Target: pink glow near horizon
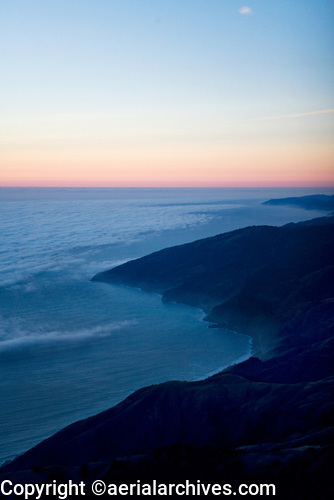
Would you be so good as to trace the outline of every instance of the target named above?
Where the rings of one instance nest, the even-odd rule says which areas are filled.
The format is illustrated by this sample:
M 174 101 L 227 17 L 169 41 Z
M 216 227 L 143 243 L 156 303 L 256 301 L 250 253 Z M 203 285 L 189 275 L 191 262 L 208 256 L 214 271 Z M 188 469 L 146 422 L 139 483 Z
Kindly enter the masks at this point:
M 70 147 L 58 148 L 52 142 L 43 148 L 13 148 L 5 154 L 0 166 L 0 186 L 60 186 L 161 187 L 169 187 L 264 186 L 334 186 L 333 147 L 329 141 L 317 143 L 313 141 L 281 142 L 267 137 L 262 129 L 253 140 L 246 137 L 239 140 L 237 133 L 228 144 L 221 144 L 217 141 L 178 144 L 177 141 L 169 147 L 165 144 L 152 145 L 148 144 L 123 145 L 116 148 L 108 147 L 99 150 L 94 142 L 83 144 L 71 144 Z
M 285 152 L 276 152 L 274 160 L 267 155 L 262 156 L 255 151 L 250 151 L 235 158 L 223 155 L 221 159 L 215 155 L 208 154 L 208 162 L 202 157 L 195 158 L 193 154 L 188 158 L 180 159 L 179 164 L 174 157 L 161 160 L 152 158 L 145 163 L 145 158 L 138 159 L 133 164 L 122 157 L 119 162 L 113 161 L 104 161 L 100 158 L 95 165 L 93 158 L 81 158 L 77 160 L 73 159 L 68 165 L 65 157 L 57 161 L 46 158 L 38 159 L 37 157 L 24 161 L 12 161 L 2 174 L 0 182 L 0 186 L 37 186 L 106 187 L 209 187 L 292 186 L 334 186 L 334 174 L 330 153 L 325 154 L 318 151 L 309 152 L 293 159 Z
M 28 187 L 73 188 L 254 188 L 258 187 L 260 188 L 311 187 L 334 188 L 334 182 L 331 180 L 317 178 L 309 181 L 294 180 L 284 181 L 280 179 L 274 180 L 270 182 L 265 181 L 242 182 L 238 183 L 234 182 L 208 183 L 172 182 L 164 184 L 157 182 L 145 182 L 134 184 L 135 183 L 87 182 L 70 181 L 62 182 L 53 181 L 47 182 L 40 181 L 32 182 L 19 182 L 15 183 L 7 182 L 1 182 L 0 187 Z
M 41 125 L 39 117 L 31 128 L 31 137 L 25 133 L 21 145 L 9 139 L 0 155 L 0 186 L 66 186 L 155 187 L 276 186 L 334 186 L 334 153 L 332 143 L 327 134 L 320 140 L 316 137 L 307 138 L 315 126 L 328 127 L 328 120 L 333 113 L 298 117 L 298 135 L 294 137 L 295 125 L 292 120 L 279 120 L 252 122 L 246 120 L 226 121 L 220 125 L 221 129 L 219 136 L 194 128 L 193 135 L 187 134 L 180 140 L 181 130 L 170 136 L 162 129 L 157 130 L 151 129 L 139 131 L 131 128 L 120 131 L 113 131 L 112 136 L 101 140 L 102 130 L 112 123 L 103 117 L 98 131 L 88 123 L 84 130 L 80 129 L 80 119 L 66 116 L 66 127 L 59 139 L 55 132 L 63 124 L 63 119 L 55 124 L 52 116 L 49 135 L 43 136 L 40 130 Z M 300 133 L 305 129 L 307 133 L 305 137 Z
M 321 174 L 309 172 L 308 176 L 297 177 L 295 172 L 291 171 L 290 173 L 265 175 L 243 175 L 238 178 L 234 176 L 229 175 L 213 178 L 205 178 L 194 176 L 187 177 L 179 176 L 175 178 L 167 176 L 163 178 L 155 176 L 151 178 L 143 175 L 130 178 L 106 179 L 100 178 L 80 178 L 68 177 L 67 179 L 50 177 L 44 174 L 42 178 L 8 178 L 0 181 L 0 186 L 5 187 L 98 187 L 262 187 L 304 187 L 321 186 L 334 187 L 334 181 L 332 176 L 323 172 Z

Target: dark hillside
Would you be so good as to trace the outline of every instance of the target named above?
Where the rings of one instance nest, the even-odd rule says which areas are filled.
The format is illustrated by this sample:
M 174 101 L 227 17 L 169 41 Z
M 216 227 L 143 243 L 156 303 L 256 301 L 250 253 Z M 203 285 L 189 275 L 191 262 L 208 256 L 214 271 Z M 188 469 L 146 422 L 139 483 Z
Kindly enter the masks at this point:
M 268 334 L 268 329 L 274 331 L 289 319 L 289 311 L 292 305 L 292 316 L 297 306 L 302 309 L 310 301 L 318 301 L 328 297 L 332 289 L 334 242 L 334 217 L 317 219 L 314 224 L 293 224 L 282 227 L 254 226 L 160 251 L 94 276 L 93 280 L 126 284 L 160 292 L 164 300 L 177 301 L 201 307 L 207 311 L 211 321 L 222 324 L 232 329 L 243 330 L 254 335 L 264 328 Z M 261 350 L 268 349 L 263 341 Z M 268 337 L 272 347 L 273 336 Z
M 141 389 L 115 407 L 88 419 L 73 424 L 38 445 L 0 470 L 0 478 L 19 482 L 40 483 L 53 481 L 83 480 L 88 488 L 86 498 L 96 498 L 89 495 L 90 484 L 98 478 L 110 483 L 150 482 L 154 479 L 170 483 L 189 481 L 231 483 L 235 492 L 239 484 L 270 483 L 276 485 L 276 498 L 287 500 L 306 499 L 321 500 L 333 497 L 334 489 L 331 468 L 334 456 L 334 401 L 333 394 L 334 366 L 333 362 L 334 332 L 334 217 L 301 224 L 290 224 L 284 227 L 251 227 L 158 252 L 98 275 L 92 279 L 134 285 L 163 292 L 165 300 L 177 300 L 199 305 L 206 308 L 210 320 L 252 334 L 259 357 L 254 357 L 206 380 L 198 382 L 170 382 Z

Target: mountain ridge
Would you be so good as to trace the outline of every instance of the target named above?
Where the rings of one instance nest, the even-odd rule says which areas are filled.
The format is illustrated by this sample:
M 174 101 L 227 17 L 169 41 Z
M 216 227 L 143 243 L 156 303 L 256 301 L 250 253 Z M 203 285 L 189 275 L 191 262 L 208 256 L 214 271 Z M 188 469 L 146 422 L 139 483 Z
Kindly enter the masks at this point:
M 292 289 L 300 295 L 304 293 L 302 281 L 312 274 L 328 267 L 328 272 L 332 273 L 334 241 L 333 223 L 334 217 L 316 218 L 313 223 L 289 224 L 281 227 L 265 226 L 251 226 L 208 238 L 162 250 L 96 275 L 91 280 L 96 281 L 119 283 L 161 293 L 164 300 L 179 302 L 202 308 L 207 314 L 207 319 L 234 330 L 243 331 L 255 335 L 255 330 L 265 328 L 278 322 L 278 315 L 283 314 L 282 309 L 277 306 L 280 301 L 285 306 Z M 308 286 L 305 280 L 304 287 Z M 327 281 L 324 276 L 322 281 Z
M 120 266 L 92 279 L 146 287 L 151 290 L 163 292 L 164 300 L 176 300 L 204 307 L 210 321 L 252 334 L 257 350 L 251 358 L 203 381 L 195 382 L 170 382 L 141 389 L 111 409 L 65 428 L 1 469 L 0 476 L 15 481 L 43 482 L 55 478 L 83 480 L 88 484 L 99 478 L 111 483 L 155 479 L 172 482 L 186 479 L 219 482 L 223 480 L 233 484 L 265 482 L 277 485 L 277 497 L 284 499 L 322 499 L 330 497 L 334 490 L 330 467 L 334 454 L 333 354 L 334 344 L 334 217 L 276 228 L 269 226 L 254 226 L 177 247 L 172 247 Z

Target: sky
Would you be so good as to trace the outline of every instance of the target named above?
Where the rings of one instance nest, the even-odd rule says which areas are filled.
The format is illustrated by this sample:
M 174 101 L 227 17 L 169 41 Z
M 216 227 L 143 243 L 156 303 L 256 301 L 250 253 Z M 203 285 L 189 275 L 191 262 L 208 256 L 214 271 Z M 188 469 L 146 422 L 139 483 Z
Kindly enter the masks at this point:
M 161 0 L 0 0 L 0 186 L 143 186 L 200 187 L 237 186 L 334 186 L 334 63 L 334 4 L 332 0 Z

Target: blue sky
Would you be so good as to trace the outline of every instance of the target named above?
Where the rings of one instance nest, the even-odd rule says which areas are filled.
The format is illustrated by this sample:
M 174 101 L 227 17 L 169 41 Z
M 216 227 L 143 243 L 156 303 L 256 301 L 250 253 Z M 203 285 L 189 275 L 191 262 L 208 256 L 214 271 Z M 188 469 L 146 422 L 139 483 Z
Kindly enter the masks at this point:
M 302 181 L 302 146 L 313 144 L 314 161 L 319 156 L 326 160 L 318 182 L 330 181 L 330 145 L 333 135 L 333 80 L 333 35 L 334 1 L 267 0 L 246 2 L 234 0 L 16 0 L 6 1 L 0 0 L 0 17 L 2 76 L 0 81 L 2 118 L 0 125 L 4 183 L 89 183 L 98 185 L 147 184 L 154 178 L 154 184 L 213 185 L 233 184 L 232 165 L 235 170 L 235 184 L 255 182 L 257 176 L 279 184 L 279 175 L 273 176 L 272 171 L 279 169 L 279 155 L 270 163 L 269 147 L 282 149 L 286 145 L 286 156 L 296 158 L 296 163 L 289 166 L 289 172 L 296 168 L 295 180 L 284 170 L 281 183 Z M 256 150 L 263 165 L 261 172 L 255 170 Z M 310 182 L 311 166 L 306 160 L 306 182 Z M 250 150 L 253 155 L 248 172 L 245 164 Z M 240 149 L 246 145 L 245 158 L 240 156 Z M 96 179 L 88 172 L 95 168 Z

